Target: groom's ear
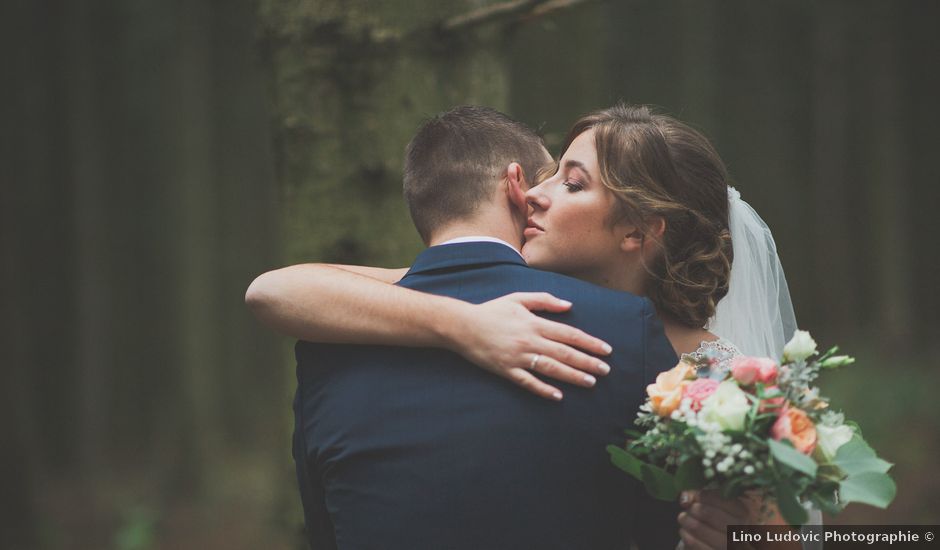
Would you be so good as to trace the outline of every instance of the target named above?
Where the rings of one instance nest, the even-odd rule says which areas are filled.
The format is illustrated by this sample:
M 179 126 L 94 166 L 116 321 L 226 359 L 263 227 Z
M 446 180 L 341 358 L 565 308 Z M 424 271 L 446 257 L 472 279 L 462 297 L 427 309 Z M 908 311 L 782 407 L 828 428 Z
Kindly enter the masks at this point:
M 507 166 L 505 181 L 505 191 L 510 202 L 524 217 L 528 215 L 528 204 L 526 200 L 526 195 L 527 185 L 524 171 L 519 163 L 513 162 Z

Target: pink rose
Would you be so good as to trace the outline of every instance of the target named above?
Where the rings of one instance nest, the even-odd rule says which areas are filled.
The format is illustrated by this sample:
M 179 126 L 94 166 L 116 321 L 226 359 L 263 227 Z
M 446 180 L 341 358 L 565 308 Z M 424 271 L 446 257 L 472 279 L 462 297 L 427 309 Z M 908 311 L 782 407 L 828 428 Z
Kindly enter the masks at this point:
M 757 376 L 757 381 L 765 385 L 774 383 L 777 378 L 779 370 L 777 364 L 773 360 L 764 358 L 765 359 L 760 359 L 760 364 Z
M 794 445 L 795 449 L 807 455 L 813 452 L 817 439 L 817 433 L 815 427 L 804 411 L 789 406 L 780 415 L 771 429 L 771 436 L 776 440 L 787 439 Z
M 775 362 L 771 359 L 745 356 L 739 356 L 732 361 L 731 372 L 734 379 L 740 384 L 744 386 L 750 385 L 757 381 L 766 384 L 775 382 L 778 372 L 778 368 Z
M 713 379 L 703 378 L 695 381 L 685 387 L 683 397 L 691 399 L 691 406 L 694 411 L 699 411 L 702 407 L 702 401 L 713 394 L 719 385 L 719 381 Z
M 785 402 L 785 398 L 777 385 L 773 385 L 764 389 L 764 394 L 779 395 L 774 397 L 765 397 L 761 402 L 759 406 L 759 413 L 772 412 L 782 412 L 782 407 Z

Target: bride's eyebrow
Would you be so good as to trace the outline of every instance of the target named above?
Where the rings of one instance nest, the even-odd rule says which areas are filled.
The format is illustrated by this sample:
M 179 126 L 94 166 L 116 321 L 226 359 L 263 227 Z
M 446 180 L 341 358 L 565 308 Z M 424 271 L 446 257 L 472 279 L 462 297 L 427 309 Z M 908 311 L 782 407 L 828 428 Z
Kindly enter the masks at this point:
M 589 173 L 586 167 L 582 162 L 575 160 L 569 160 L 565 162 L 565 166 L 566 170 L 571 170 L 569 169 L 575 168 L 579 169 L 584 175 L 588 182 L 591 182 L 591 178 Z

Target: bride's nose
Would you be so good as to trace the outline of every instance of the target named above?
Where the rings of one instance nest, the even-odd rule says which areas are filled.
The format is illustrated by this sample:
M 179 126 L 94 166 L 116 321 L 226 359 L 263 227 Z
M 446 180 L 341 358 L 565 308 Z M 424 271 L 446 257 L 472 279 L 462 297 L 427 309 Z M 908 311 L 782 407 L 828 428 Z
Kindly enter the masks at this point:
M 540 184 L 530 189 L 526 194 L 526 200 L 531 207 L 537 210 L 546 210 L 550 205 L 550 200 L 547 195 L 543 191 L 543 185 Z

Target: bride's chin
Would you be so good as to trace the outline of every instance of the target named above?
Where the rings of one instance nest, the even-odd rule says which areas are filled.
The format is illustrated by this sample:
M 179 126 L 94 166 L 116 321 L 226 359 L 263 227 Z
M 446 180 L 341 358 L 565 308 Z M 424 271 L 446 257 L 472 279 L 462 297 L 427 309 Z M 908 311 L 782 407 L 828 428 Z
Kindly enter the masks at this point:
M 523 246 L 521 253 L 526 262 L 529 266 L 541 269 L 547 269 L 551 262 L 547 260 L 543 254 L 539 254 L 537 250 Z

